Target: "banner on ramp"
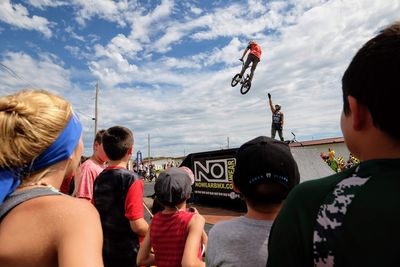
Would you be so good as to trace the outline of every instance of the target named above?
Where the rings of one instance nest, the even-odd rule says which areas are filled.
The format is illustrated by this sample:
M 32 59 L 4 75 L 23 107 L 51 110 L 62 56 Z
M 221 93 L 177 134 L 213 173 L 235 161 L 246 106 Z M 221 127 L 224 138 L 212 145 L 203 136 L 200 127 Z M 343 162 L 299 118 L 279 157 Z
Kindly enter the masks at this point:
M 215 198 L 231 200 L 240 199 L 240 195 L 233 191 L 233 187 L 232 182 L 235 165 L 235 157 L 237 149 L 229 149 L 225 150 L 213 151 L 189 154 L 182 163 L 181 166 L 187 166 L 194 172 L 195 180 L 193 187 L 193 192 L 196 197 L 205 198 Z

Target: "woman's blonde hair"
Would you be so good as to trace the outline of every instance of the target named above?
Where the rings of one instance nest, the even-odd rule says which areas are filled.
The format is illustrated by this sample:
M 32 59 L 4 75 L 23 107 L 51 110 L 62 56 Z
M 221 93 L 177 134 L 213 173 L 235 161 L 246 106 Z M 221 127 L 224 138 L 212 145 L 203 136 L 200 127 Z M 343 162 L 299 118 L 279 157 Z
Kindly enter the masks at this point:
M 64 128 L 72 115 L 72 108 L 70 103 L 63 98 L 47 91 L 41 90 L 25 90 L 11 95 L 0 97 L 0 136 L 1 140 L 0 149 L 0 168 L 8 168 L 13 169 L 27 166 L 53 143 Z

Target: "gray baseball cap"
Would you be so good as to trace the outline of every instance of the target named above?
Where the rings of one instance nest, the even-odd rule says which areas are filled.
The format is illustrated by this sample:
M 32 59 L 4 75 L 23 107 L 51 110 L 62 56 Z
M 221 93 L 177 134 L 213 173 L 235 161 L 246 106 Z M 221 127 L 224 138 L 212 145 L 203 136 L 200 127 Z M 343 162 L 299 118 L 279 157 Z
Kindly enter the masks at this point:
M 185 200 L 189 198 L 192 190 L 191 183 L 191 179 L 188 173 L 184 170 L 180 168 L 172 167 L 161 173 L 156 180 L 154 188 L 157 199 L 164 205 L 173 207 L 181 203 Z

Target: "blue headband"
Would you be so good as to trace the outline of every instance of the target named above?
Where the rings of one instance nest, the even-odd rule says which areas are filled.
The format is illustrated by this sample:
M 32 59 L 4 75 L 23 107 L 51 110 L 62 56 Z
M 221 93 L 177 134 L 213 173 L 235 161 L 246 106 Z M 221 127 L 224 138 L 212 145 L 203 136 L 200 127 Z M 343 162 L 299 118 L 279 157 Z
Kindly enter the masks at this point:
M 64 129 L 53 143 L 39 156 L 33 160 L 27 168 L 6 169 L 0 168 L 0 205 L 3 203 L 4 199 L 14 191 L 20 183 L 20 181 L 24 173 L 28 173 L 40 170 L 44 168 L 66 159 L 73 153 L 79 142 L 82 130 L 82 125 L 76 115 L 73 115 Z

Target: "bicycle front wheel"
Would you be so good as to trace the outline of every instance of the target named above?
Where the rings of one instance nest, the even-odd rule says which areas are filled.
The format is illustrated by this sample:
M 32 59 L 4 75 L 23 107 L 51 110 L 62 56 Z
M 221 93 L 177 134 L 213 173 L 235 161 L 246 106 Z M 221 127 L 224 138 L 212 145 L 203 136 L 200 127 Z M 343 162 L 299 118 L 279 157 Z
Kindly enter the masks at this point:
M 243 94 L 245 94 L 250 90 L 251 84 L 247 79 L 242 85 L 240 90 L 241 94 L 245 95 Z
M 236 74 L 232 79 L 231 84 L 232 87 L 234 87 L 238 84 L 241 79 L 240 78 L 240 74 Z

